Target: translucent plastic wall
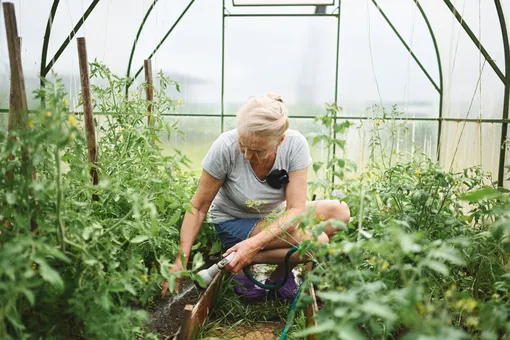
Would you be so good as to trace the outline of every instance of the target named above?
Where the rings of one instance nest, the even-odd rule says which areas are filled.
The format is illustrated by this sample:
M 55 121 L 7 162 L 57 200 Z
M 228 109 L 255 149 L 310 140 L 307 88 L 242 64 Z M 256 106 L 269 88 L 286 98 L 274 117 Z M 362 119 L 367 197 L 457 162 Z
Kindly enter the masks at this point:
M 244 0 L 226 1 L 224 10 L 222 0 L 100 0 L 76 34 L 86 37 L 89 60 L 96 58 L 106 64 L 117 74 L 126 76 L 135 37 L 146 14 L 153 5 L 134 50 L 130 71 L 132 77 L 169 31 L 173 28 L 152 58 L 153 71 L 162 71 L 181 83 L 181 94 L 171 93 L 183 98 L 184 105 L 169 121 L 177 121 L 186 134 L 186 140 L 171 139 L 168 143 L 187 151 L 197 169 L 209 145 L 221 132 L 235 126 L 235 114 L 247 97 L 272 92 L 280 93 L 289 107 L 292 127 L 305 133 L 321 133 L 321 126 L 313 122 L 313 117 L 324 113 L 325 103 L 337 102 L 343 109 L 341 119 L 350 119 L 356 125 L 343 137 L 348 141 L 345 156 L 358 163 L 360 172 L 367 163 L 370 117 L 381 116 L 381 109 L 373 109 L 374 103 L 390 112 L 393 105 L 400 111 L 409 135 L 405 138 L 399 135 L 398 148 L 412 152 L 416 146 L 407 145 L 407 137 L 435 160 L 440 145 L 439 161 L 447 168 L 458 169 L 480 164 L 497 178 L 501 145 L 503 111 L 506 76 L 505 52 L 497 5 L 501 5 L 507 24 L 510 20 L 510 6 L 506 0 L 420 0 L 422 12 L 414 0 L 336 0 L 280 1 L 286 6 L 241 6 L 249 4 L 275 4 L 268 0 Z M 54 0 L 16 0 L 15 4 L 22 44 L 22 56 L 28 94 L 38 87 L 45 30 Z M 60 0 L 48 42 L 48 63 L 93 1 Z M 79 76 L 76 42 L 73 38 L 52 68 L 65 81 L 71 104 L 76 105 L 79 91 Z M 0 109 L 8 109 L 8 55 L 2 14 L 0 30 Z M 454 7 L 504 78 L 486 60 L 447 5 Z M 323 146 L 319 145 L 312 150 L 314 158 L 321 161 L 326 155 Z M 314 6 L 289 6 L 289 4 L 331 4 L 319 10 Z M 29 100 L 31 109 L 37 107 L 37 101 Z M 143 82 L 143 71 L 135 82 Z

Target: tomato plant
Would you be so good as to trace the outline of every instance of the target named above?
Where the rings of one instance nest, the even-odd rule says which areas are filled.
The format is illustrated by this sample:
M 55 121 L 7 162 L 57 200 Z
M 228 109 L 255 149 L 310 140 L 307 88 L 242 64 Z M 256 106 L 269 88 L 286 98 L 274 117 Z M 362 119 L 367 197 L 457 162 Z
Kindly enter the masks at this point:
M 165 123 L 163 114 L 173 110 L 177 102 L 165 94 L 168 86 L 177 86 L 175 82 L 161 74 L 153 103 L 152 126 L 147 125 L 147 108 L 150 103 L 145 98 L 145 84 L 140 85 L 127 97 L 123 93 L 127 79 L 114 76 L 105 65 L 93 61 L 90 75 L 104 85 L 92 87 L 96 120 L 99 184 L 92 185 L 89 172 L 93 165 L 88 162 L 83 123 L 80 115 L 70 113 L 63 85 L 59 78 L 52 82 L 45 80 L 45 86 L 36 93 L 37 98 L 43 98 L 44 106 L 29 116 L 26 130 L 20 129 L 10 133 L 0 132 L 0 224 L 0 337 L 16 339 L 34 337 L 75 338 L 133 338 L 137 335 L 156 336 L 142 329 L 148 314 L 142 308 L 160 293 L 159 283 L 164 279 L 174 284 L 177 276 L 193 276 L 196 268 L 202 264 L 202 252 L 208 250 L 216 240 L 211 225 L 205 225 L 200 235 L 202 242 L 195 252 L 191 270 L 180 273 L 169 273 L 169 269 L 179 246 L 179 231 L 181 223 L 197 184 L 197 178 L 186 171 L 188 159 L 177 150 L 170 156 L 163 156 L 160 137 L 164 133 L 180 133 L 176 128 Z M 107 123 L 99 124 L 100 117 Z M 26 170 L 27 164 L 34 172 Z M 100 199 L 92 200 L 94 194 Z
M 387 122 L 375 121 L 370 156 L 373 160 L 367 170 L 358 176 L 343 177 L 343 172 L 326 171 L 337 176 L 335 185 L 328 183 L 326 194 L 348 202 L 351 209 L 352 220 L 347 226 L 339 224 L 342 229 L 328 244 L 303 243 L 301 251 L 313 250 L 317 255 L 317 265 L 308 277 L 316 286 L 324 306 L 317 314 L 318 326 L 301 332 L 298 336 L 314 333 L 320 338 L 341 339 L 388 338 L 500 339 L 510 337 L 510 275 L 508 269 L 510 254 L 510 228 L 508 222 L 510 210 L 510 197 L 507 191 L 497 187 L 490 174 L 476 167 L 457 172 L 445 171 L 437 163 L 418 154 L 410 161 L 399 161 L 400 155 L 392 150 L 381 150 L 380 157 L 386 157 L 384 162 L 376 161 L 374 148 L 382 148 L 378 135 L 385 126 L 394 131 L 396 122 L 389 117 Z M 311 216 L 300 225 L 315 225 L 318 232 L 326 223 L 317 224 Z

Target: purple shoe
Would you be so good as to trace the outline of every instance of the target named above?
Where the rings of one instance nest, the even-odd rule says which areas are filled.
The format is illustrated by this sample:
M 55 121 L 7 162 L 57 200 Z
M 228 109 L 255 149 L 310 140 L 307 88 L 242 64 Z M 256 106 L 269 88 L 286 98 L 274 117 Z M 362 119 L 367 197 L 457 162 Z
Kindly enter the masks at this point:
M 299 289 L 299 286 L 296 281 L 294 273 L 291 271 L 289 274 L 287 282 L 281 288 L 271 291 L 271 295 L 277 298 L 282 298 L 288 300 L 293 301 Z M 269 285 L 274 285 L 283 281 L 284 277 L 285 276 L 281 276 L 276 282 L 269 279 L 267 279 L 265 283 Z
M 241 273 L 236 275 L 232 275 L 234 282 L 234 290 L 237 295 L 249 301 L 256 301 L 260 300 L 264 298 L 266 293 L 265 290 L 255 285 L 244 273 Z

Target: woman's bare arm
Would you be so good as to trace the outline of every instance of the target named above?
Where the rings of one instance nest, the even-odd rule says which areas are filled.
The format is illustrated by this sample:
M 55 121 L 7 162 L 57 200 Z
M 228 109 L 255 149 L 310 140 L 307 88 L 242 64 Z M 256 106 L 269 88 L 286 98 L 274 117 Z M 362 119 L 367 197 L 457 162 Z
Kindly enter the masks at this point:
M 211 204 L 224 181 L 216 179 L 206 171 L 202 169 L 202 172 L 197 190 L 191 201 L 192 209 L 192 213 L 186 212 L 182 223 L 180 235 L 180 248 L 186 259 L 186 263 L 191 251 L 192 246 L 197 236 L 204 221 Z M 181 254 L 177 254 L 179 259 Z

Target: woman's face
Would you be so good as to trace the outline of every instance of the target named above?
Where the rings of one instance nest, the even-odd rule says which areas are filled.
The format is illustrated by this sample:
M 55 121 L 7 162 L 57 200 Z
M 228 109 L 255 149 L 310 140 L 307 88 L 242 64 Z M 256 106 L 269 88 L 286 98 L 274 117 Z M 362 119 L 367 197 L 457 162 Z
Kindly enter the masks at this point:
M 262 163 L 270 157 L 276 150 L 276 148 L 279 143 L 275 142 L 273 138 L 266 137 L 239 135 L 238 141 L 240 150 L 244 155 L 245 159 L 252 163 Z

